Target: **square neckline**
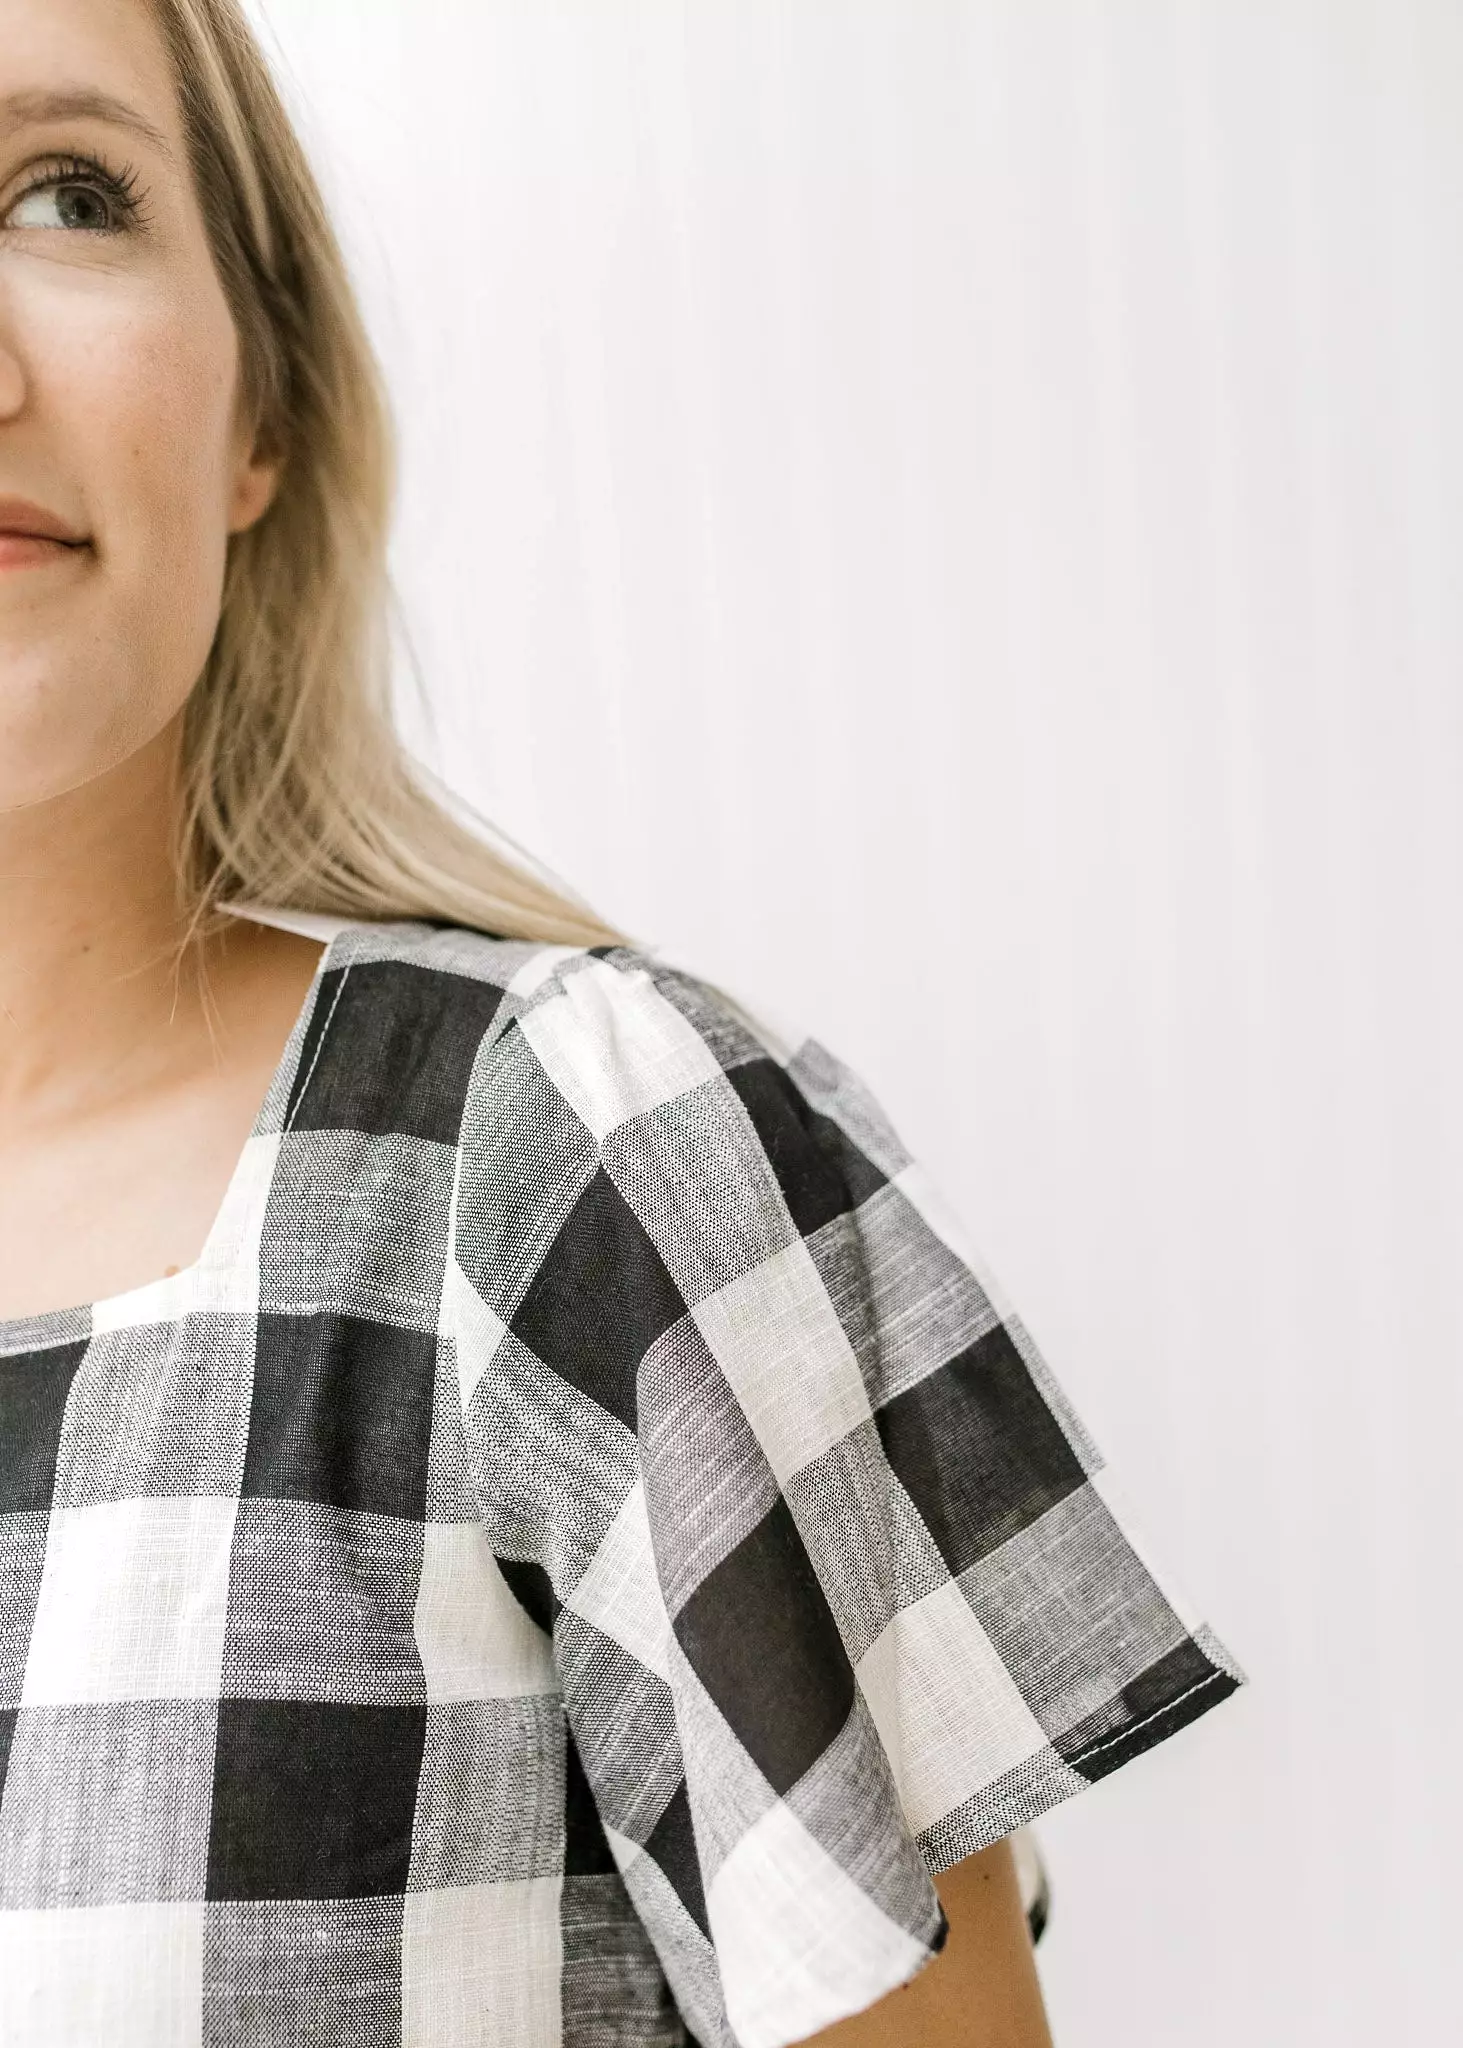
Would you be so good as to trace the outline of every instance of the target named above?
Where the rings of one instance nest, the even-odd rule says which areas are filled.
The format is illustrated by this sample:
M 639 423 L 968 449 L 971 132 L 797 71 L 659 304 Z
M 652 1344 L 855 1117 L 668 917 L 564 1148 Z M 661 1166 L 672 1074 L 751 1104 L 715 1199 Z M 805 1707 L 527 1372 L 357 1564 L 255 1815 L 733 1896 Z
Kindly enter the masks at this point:
M 298 1044 L 302 1044 L 316 1007 L 326 971 L 331 967 L 342 939 L 366 921 L 266 905 L 229 903 L 219 906 L 232 915 L 322 941 L 322 949 L 304 996 L 281 1049 L 196 1258 L 173 1273 L 79 1303 L 22 1316 L 0 1318 L 0 1363 L 19 1355 L 89 1338 L 99 1313 L 110 1321 L 149 1294 L 168 1304 L 156 1320 L 172 1320 L 193 1306 L 201 1276 L 213 1265 L 227 1226 L 232 1223 L 244 1197 L 256 1142 L 263 1135 L 267 1113 Z

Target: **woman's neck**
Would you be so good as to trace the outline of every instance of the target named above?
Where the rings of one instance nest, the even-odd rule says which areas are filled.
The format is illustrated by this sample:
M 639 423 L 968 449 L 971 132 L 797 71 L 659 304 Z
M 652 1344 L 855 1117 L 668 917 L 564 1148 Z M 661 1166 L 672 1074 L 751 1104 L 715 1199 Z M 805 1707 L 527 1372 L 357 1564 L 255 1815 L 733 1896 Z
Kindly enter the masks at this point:
M 177 722 L 113 771 L 49 801 L 0 813 L 0 1131 L 84 1115 L 89 1100 L 140 1084 L 169 1060 L 191 1061 L 208 1029 L 198 956 L 179 965 L 182 930 L 173 877 L 172 826 L 177 811 Z

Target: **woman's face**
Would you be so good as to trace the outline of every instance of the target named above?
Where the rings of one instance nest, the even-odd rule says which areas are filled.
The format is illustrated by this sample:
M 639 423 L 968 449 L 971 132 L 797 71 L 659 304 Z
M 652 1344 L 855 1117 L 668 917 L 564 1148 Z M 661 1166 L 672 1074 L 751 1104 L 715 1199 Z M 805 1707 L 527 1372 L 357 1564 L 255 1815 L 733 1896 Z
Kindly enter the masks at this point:
M 154 739 L 181 709 L 205 662 L 218 622 L 228 533 L 252 524 L 269 504 L 278 468 L 254 462 L 235 425 L 238 345 L 190 178 L 169 61 L 146 0 L 0 0 L 0 812 L 43 802 L 89 783 Z M 18 500 L 60 519 L 84 544 L 70 547 L 14 537 L 29 519 Z M 89 109 L 62 104 L 85 96 Z

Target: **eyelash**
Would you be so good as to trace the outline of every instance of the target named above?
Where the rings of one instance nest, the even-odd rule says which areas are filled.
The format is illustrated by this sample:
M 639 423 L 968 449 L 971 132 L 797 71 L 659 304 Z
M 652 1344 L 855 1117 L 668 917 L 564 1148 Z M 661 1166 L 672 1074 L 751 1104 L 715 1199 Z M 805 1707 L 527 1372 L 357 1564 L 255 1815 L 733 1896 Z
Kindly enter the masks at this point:
M 33 179 L 13 200 L 8 211 L 39 191 L 76 184 L 96 185 L 105 193 L 119 219 L 112 227 L 80 231 L 100 235 L 107 235 L 147 226 L 150 218 L 144 205 L 145 195 L 139 187 L 135 168 L 125 164 L 119 172 L 114 172 L 95 157 L 67 153 L 45 159 L 41 175 Z

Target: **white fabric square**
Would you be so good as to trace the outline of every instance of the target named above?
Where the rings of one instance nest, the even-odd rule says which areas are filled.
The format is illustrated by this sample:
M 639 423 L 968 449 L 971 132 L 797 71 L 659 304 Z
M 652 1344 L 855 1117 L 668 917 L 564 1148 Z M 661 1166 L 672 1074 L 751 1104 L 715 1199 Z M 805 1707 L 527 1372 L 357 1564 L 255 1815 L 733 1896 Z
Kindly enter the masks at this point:
M 589 1566 L 566 1601 L 573 1610 L 624 1647 L 645 1666 L 669 1682 L 668 1649 L 670 1622 L 657 1572 L 647 1516 L 643 1481 L 637 1479 L 607 1530 Z
M 618 1867 L 622 1873 L 646 1853 L 642 1845 L 602 1821 L 605 1834 Z
M 180 1320 L 191 1308 L 196 1297 L 199 1270 L 198 1266 L 189 1266 L 176 1274 L 144 1284 L 117 1295 L 97 1301 L 91 1309 L 91 1329 L 96 1334 L 154 1325 L 165 1325 Z
M 586 948 L 579 946 L 550 944 L 536 949 L 506 983 L 506 992 L 510 995 L 523 998 L 530 996 L 559 969 L 564 962 L 583 953 Z
M 531 1620 L 508 1586 L 479 1522 L 425 1525 L 423 1561 L 414 1615 L 414 1628 L 430 1702 L 535 1696 L 558 1692 L 559 1684 L 548 1638 Z
M 236 1499 L 204 1496 L 133 1499 L 54 1511 L 50 1519 L 44 1565 L 22 1696 L 22 1706 L 90 1701 L 159 1698 L 217 1698 L 220 1688 Z
M 706 1893 L 707 1916 L 721 1967 L 727 2016 L 740 2048 L 780 2048 L 864 2008 L 908 1978 L 930 1957 L 928 1948 L 888 1918 L 823 1849 L 781 1801 L 754 1824 L 723 1861 Z
M 631 973 L 596 959 L 566 978 L 563 993 L 521 1018 L 519 1027 L 552 1082 L 599 1143 L 627 1119 L 663 1104 L 723 1072 L 713 1050 L 687 1017 L 661 995 L 645 971 Z
M 245 1144 L 198 1261 L 176 1275 L 153 1282 L 96 1305 L 92 1319 L 93 1333 L 170 1322 L 190 1310 L 256 1316 L 260 1308 L 260 1251 L 263 1226 L 280 1147 L 279 1133 L 252 1136 Z
M 871 1411 L 859 1363 L 804 1241 L 799 1239 L 692 1307 L 691 1314 L 727 1379 L 779 1482 L 783 1483 L 844 1436 L 870 1419 Z
M 454 1335 L 462 1404 L 466 1410 L 485 1371 L 496 1356 L 508 1327 L 484 1301 L 455 1258 L 449 1255 L 444 1274 L 439 1326 Z
M 897 1613 L 855 1666 L 856 1676 L 887 1754 L 911 1831 L 919 1832 L 1046 1747 L 1047 1738 L 1002 1659 L 953 1580 Z
M 561 1980 L 562 1950 L 559 1914 L 560 1876 L 547 1877 L 410 1893 L 405 1897 L 402 1951 L 402 2036 L 404 2042 L 442 2048 L 562 2048 Z
M 96 2048 L 201 2048 L 204 1906 L 198 1903 L 136 1903 L 53 1910 L 22 1910 L 0 1913 L 0 2042 L 96 2044 Z

